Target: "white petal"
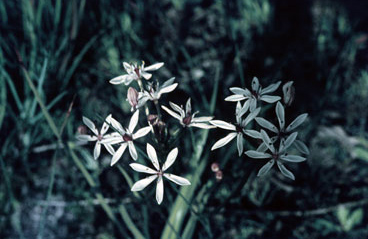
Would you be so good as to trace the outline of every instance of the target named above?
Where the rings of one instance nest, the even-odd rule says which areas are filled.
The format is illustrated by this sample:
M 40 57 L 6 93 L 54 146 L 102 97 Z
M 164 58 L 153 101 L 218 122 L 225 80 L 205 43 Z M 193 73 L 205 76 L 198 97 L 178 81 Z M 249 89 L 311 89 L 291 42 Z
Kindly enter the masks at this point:
M 187 126 L 191 127 L 195 127 L 203 129 L 209 129 L 216 128 L 215 126 L 204 123 L 191 123 Z
M 241 95 L 248 96 L 248 98 L 251 94 L 249 90 L 245 88 L 245 89 L 238 87 L 233 87 L 229 88 L 230 91 L 236 95 Z
M 133 137 L 133 140 L 137 139 L 146 135 L 152 130 L 152 127 L 151 126 L 147 126 L 145 127 L 144 127 L 140 129 L 135 133 L 134 133 L 132 137 Z
M 110 122 L 114 130 L 116 130 L 120 132 L 121 135 L 122 133 L 122 135 L 126 133 L 124 129 L 120 123 L 115 119 L 111 117 Z
M 96 141 L 97 139 L 97 137 L 96 136 L 84 135 L 77 135 L 76 138 L 81 141 Z
M 181 119 L 180 115 L 171 110 L 165 106 L 162 105 L 161 107 L 168 113 L 173 117 L 179 120 L 180 122 L 181 120 Z
M 149 176 L 143 179 L 138 181 L 132 186 L 131 191 L 140 191 L 144 189 L 146 187 L 153 181 L 157 178 L 157 175 L 151 175 L 153 176 Z
M 163 66 L 165 64 L 162 62 L 158 63 L 156 63 L 147 67 L 144 67 L 144 70 L 147 71 L 152 71 L 157 70 Z
M 181 107 L 176 104 L 172 102 L 169 102 L 169 104 L 173 110 L 175 110 L 177 112 L 183 117 L 185 116 L 185 112 L 184 111 Z
M 123 65 L 127 73 L 131 73 L 133 70 L 131 65 L 126 62 L 123 62 Z
M 111 114 L 107 116 L 102 126 L 101 131 L 100 130 L 101 135 L 104 135 L 107 131 L 109 128 L 109 126 L 111 118 Z
M 236 126 L 221 120 L 212 120 L 209 122 L 213 125 L 223 129 L 236 131 Z
M 241 133 L 238 133 L 237 136 L 237 145 L 239 156 L 240 157 L 243 151 L 243 137 Z
M 279 161 L 277 161 L 277 165 L 282 174 L 287 177 L 293 180 L 295 180 L 295 178 L 294 174 L 290 171 Z
M 91 120 L 86 117 L 83 116 L 83 121 L 88 128 L 96 135 L 98 135 L 98 131 L 95 126 L 95 125 Z
M 149 80 L 152 76 L 153 75 L 144 71 L 141 71 L 140 73 L 142 77 L 146 79 L 147 80 Z
M 95 161 L 99 156 L 101 151 L 101 146 L 100 142 L 96 142 L 94 149 L 94 157 Z
M 297 163 L 305 161 L 306 159 L 307 158 L 296 155 L 282 155 L 280 158 L 283 160 L 290 162 L 294 162 Z
M 234 132 L 229 134 L 223 138 L 219 140 L 212 146 L 211 150 L 214 150 L 223 146 L 227 144 L 233 139 L 237 136 L 237 133 Z
M 271 169 L 275 162 L 275 160 L 271 159 L 273 160 L 271 160 L 264 165 L 258 172 L 257 176 L 263 176 Z
M 133 159 L 133 160 L 137 160 L 138 159 L 138 155 L 135 147 L 133 142 L 131 141 L 128 142 L 129 150 L 130 154 Z
M 162 176 L 159 176 L 157 180 L 156 191 L 156 199 L 158 204 L 161 204 L 163 200 L 164 191 L 164 187 L 163 183 Z
M 244 153 L 249 157 L 259 159 L 263 159 L 272 158 L 272 154 L 271 156 L 270 154 L 257 151 L 253 150 L 249 150 Z
M 243 130 L 244 133 L 249 136 L 253 138 L 260 139 L 262 139 L 261 135 L 258 131 L 254 130 Z
M 175 149 L 171 150 L 167 157 L 166 161 L 165 162 L 162 167 L 162 171 L 166 171 L 175 161 L 177 157 L 178 153 L 178 148 L 173 148 Z
M 250 108 L 250 112 L 252 112 L 256 109 L 257 105 L 257 100 L 256 99 L 252 97 L 252 98 L 249 99 L 250 103 L 249 103 L 250 105 L 249 110 Z
M 128 78 L 129 78 L 131 77 L 127 74 L 123 75 L 121 75 L 114 78 L 109 81 L 112 84 L 116 85 L 121 84 L 126 82 Z
M 103 144 L 107 151 L 112 155 L 114 155 L 115 151 L 113 147 L 109 144 Z
M 274 92 L 276 89 L 277 91 L 277 89 L 281 83 L 281 81 L 277 81 L 279 82 L 272 84 L 265 88 L 261 90 L 261 94 L 265 94 Z
M 178 83 L 175 83 L 171 85 L 163 88 L 160 90 L 161 95 L 163 93 L 168 93 L 173 91 L 178 85 Z
M 268 103 L 275 103 L 275 102 L 280 100 L 282 98 L 278 96 L 264 95 L 262 96 L 261 96 L 260 100 Z
M 254 77 L 252 81 L 252 89 L 254 92 L 258 92 L 259 86 L 259 81 L 257 77 Z
M 152 163 L 157 170 L 161 170 L 160 169 L 157 157 L 156 151 L 153 146 L 148 143 L 147 142 L 146 151 L 147 149 L 147 154 Z
M 133 115 L 131 118 L 128 129 L 129 129 L 129 131 L 131 134 L 134 130 L 138 122 L 139 118 L 139 110 L 137 110 Z
M 263 118 L 259 117 L 256 117 L 255 120 L 259 125 L 275 133 L 278 133 L 278 130 L 276 126 L 267 120 Z
M 259 107 L 250 112 L 248 116 L 243 120 L 242 125 L 244 127 L 250 123 L 259 113 L 261 109 L 261 107 Z
M 261 136 L 263 141 L 269 150 L 273 153 L 275 153 L 275 149 L 273 143 L 266 132 L 262 129 L 261 130 Z
M 190 181 L 182 177 L 175 175 L 167 173 L 164 173 L 163 176 L 175 183 L 182 186 L 189 185 L 191 185 Z
M 125 79 L 125 80 L 124 84 L 127 85 L 129 85 L 132 81 L 136 79 L 137 77 L 132 75 L 128 75 Z
M 249 98 L 243 95 L 231 95 L 227 97 L 223 100 L 228 101 L 235 102 L 243 100 Z
M 103 144 L 110 144 L 112 145 L 123 142 L 124 141 L 121 135 L 117 133 L 118 134 L 113 134 L 105 135 L 103 138 L 100 142 Z
M 281 129 L 283 129 L 285 124 L 285 114 L 283 105 L 279 102 L 277 102 L 276 107 L 276 114 L 279 122 L 280 128 Z
M 306 113 L 299 115 L 294 121 L 290 123 L 290 125 L 286 128 L 286 132 L 289 132 L 293 130 L 303 123 L 307 117 L 309 115 Z
M 134 170 L 138 172 L 146 173 L 151 174 L 157 174 L 158 172 L 144 165 L 136 163 L 132 163 L 128 165 Z
M 201 117 L 197 117 L 193 118 L 191 122 L 197 123 L 200 122 L 207 122 L 213 119 L 213 117 L 211 116 L 205 116 Z
M 121 144 L 121 145 L 115 153 L 112 158 L 111 165 L 112 166 L 120 159 L 128 145 L 126 144 L 128 143 L 125 143 Z

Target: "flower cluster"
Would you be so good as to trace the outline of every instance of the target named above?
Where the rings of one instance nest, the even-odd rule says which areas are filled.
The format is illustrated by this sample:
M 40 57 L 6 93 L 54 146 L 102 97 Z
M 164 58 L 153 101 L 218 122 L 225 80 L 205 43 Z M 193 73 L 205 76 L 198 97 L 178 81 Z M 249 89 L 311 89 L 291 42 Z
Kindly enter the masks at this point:
M 306 160 L 306 157 L 290 154 L 295 152 L 291 150 L 293 147 L 303 155 L 309 155 L 308 147 L 302 141 L 298 139 L 298 132 L 294 132 L 296 128 L 302 124 L 307 119 L 307 114 L 302 114 L 293 120 L 290 124 L 286 126 L 285 113 L 285 108 L 281 101 L 282 97 L 278 96 L 269 95 L 277 90 L 281 83 L 280 81 L 276 83 L 272 84 L 265 88 L 261 86 L 258 79 L 253 77 L 251 89 L 235 87 L 229 89 L 234 94 L 225 98 L 225 101 L 237 102 L 235 113 L 236 122 L 230 123 L 220 120 L 212 120 L 209 122 L 213 125 L 231 132 L 223 138 L 219 140 L 212 146 L 211 150 L 217 149 L 227 144 L 235 138 L 237 138 L 237 146 L 239 157 L 243 154 L 244 150 L 243 141 L 245 136 L 260 140 L 261 143 L 256 150 L 247 150 L 245 153 L 248 157 L 258 159 L 270 159 L 258 172 L 258 176 L 265 175 L 272 167 L 276 163 L 279 169 L 283 175 L 294 180 L 296 176 L 285 167 L 284 162 L 291 162 L 298 163 Z M 258 116 L 261 112 L 263 106 L 259 106 L 261 102 L 271 104 L 276 103 L 275 110 L 279 128 L 269 121 L 263 118 Z M 291 82 L 287 82 L 283 87 L 283 101 L 286 106 L 290 106 L 294 98 L 294 89 Z M 262 128 L 258 131 L 247 127 L 253 120 Z M 265 130 L 269 131 L 273 134 L 271 138 Z
M 96 141 L 94 152 L 94 158 L 98 160 L 101 150 L 101 145 L 103 145 L 111 155 L 111 166 L 115 166 L 122 157 L 128 147 L 130 156 L 135 161 L 139 160 L 140 156 L 136 147 L 140 147 L 136 142 L 143 139 L 149 140 L 148 136 L 152 131 L 154 139 L 150 138 L 154 142 L 160 142 L 159 132 L 163 131 L 166 125 L 161 118 L 160 108 L 164 109 L 169 115 L 178 120 L 183 129 L 190 127 L 196 127 L 204 129 L 210 129 L 216 127 L 208 123 L 214 118 L 209 116 L 195 117 L 199 112 L 192 112 L 191 99 L 187 100 L 185 108 L 169 101 L 172 110 L 165 106 L 160 104 L 160 100 L 163 94 L 173 92 L 179 84 L 174 82 L 176 78 L 172 78 L 160 84 L 157 80 L 153 81 L 151 72 L 160 69 L 165 63 L 158 63 L 145 67 L 145 63 L 140 64 L 134 63 L 130 64 L 125 62 L 123 64 L 126 74 L 111 79 L 110 83 L 116 85 L 122 84 L 129 85 L 136 81 L 139 88 L 129 87 L 127 93 L 127 100 L 131 107 L 132 115 L 127 127 L 123 127 L 121 123 L 111 115 L 107 116 L 103 123 L 102 129 L 98 131 L 94 123 L 86 117 L 83 117 L 83 121 L 94 135 L 78 134 L 77 139 L 84 141 Z M 153 169 L 138 163 L 131 163 L 130 166 L 135 171 L 149 174 L 151 175 L 136 182 L 132 187 L 130 191 L 139 191 L 144 189 L 152 182 L 157 179 L 156 190 L 156 200 L 159 205 L 163 202 L 164 188 L 163 178 L 182 186 L 191 185 L 187 179 L 166 172 L 175 161 L 178 155 L 179 149 L 176 147 L 170 151 L 164 163 L 160 166 L 159 159 L 155 148 L 150 144 L 146 142 L 146 149 L 147 155 L 154 167 Z M 147 118 L 145 125 L 136 129 L 139 124 L 139 121 L 141 112 L 145 112 Z M 148 102 L 152 102 L 155 106 L 156 114 L 150 114 L 150 108 Z M 163 147 L 158 150 L 159 155 L 162 155 Z M 107 134 L 108 129 L 113 131 Z M 158 143 L 156 147 L 161 147 Z M 144 107 L 144 111 L 140 109 Z

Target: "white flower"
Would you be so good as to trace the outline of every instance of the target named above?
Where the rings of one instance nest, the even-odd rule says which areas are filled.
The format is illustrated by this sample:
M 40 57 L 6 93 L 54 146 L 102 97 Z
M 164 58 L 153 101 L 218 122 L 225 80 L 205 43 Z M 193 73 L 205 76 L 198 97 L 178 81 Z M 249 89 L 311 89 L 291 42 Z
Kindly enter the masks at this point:
M 124 83 L 125 85 L 129 85 L 133 80 L 137 80 L 141 78 L 142 77 L 148 80 L 152 77 L 152 74 L 148 73 L 149 71 L 153 71 L 157 70 L 163 66 L 164 64 L 163 62 L 157 63 L 154 64 L 147 67 L 144 66 L 144 60 L 140 66 L 137 65 L 137 63 L 129 64 L 126 62 L 123 63 L 123 65 L 127 74 L 121 75 L 110 80 L 111 85 L 112 84 L 120 84 Z
M 303 162 L 307 158 L 296 155 L 291 155 L 287 153 L 287 149 L 295 142 L 298 132 L 295 132 L 286 138 L 286 140 L 282 140 L 279 146 L 279 149 L 276 149 L 272 141 L 268 135 L 264 130 L 261 130 L 261 137 L 264 144 L 271 153 L 269 153 L 252 150 L 250 150 L 244 153 L 249 157 L 257 159 L 270 159 L 259 171 L 257 176 L 262 176 L 266 174 L 270 170 L 274 164 L 276 162 L 279 169 L 284 176 L 288 177 L 293 180 L 295 180 L 295 177 L 292 172 L 287 169 L 284 165 L 282 161 L 292 162 L 296 163 Z
M 199 112 L 198 111 L 192 114 L 191 103 L 189 98 L 186 103 L 186 107 L 185 112 L 183 108 L 171 102 L 168 102 L 173 110 L 170 109 L 165 106 L 162 106 L 163 109 L 173 117 L 179 120 L 180 124 L 185 127 L 196 127 L 204 129 L 207 129 L 214 128 L 214 126 L 208 124 L 211 119 L 212 121 L 213 117 L 212 116 L 198 117 L 196 119 L 195 115 Z
M 244 113 L 248 110 L 249 104 L 246 102 L 243 107 L 241 105 L 238 101 L 236 108 L 236 123 L 234 124 L 228 123 L 224 121 L 220 120 L 211 120 L 210 123 L 215 126 L 224 129 L 233 131 L 223 138 L 219 140 L 212 146 L 211 150 L 214 150 L 218 148 L 222 147 L 227 144 L 237 136 L 237 145 L 239 156 L 243 153 L 243 134 L 247 135 L 254 138 L 260 138 L 259 132 L 252 130 L 246 130 L 245 127 L 257 116 L 260 111 L 260 108 L 258 108 L 252 112 L 243 120 L 241 118 Z
M 110 154 L 114 154 L 115 152 L 111 144 L 102 142 L 104 140 L 112 137 L 114 135 L 112 134 L 105 134 L 109 128 L 109 124 L 111 119 L 111 115 L 112 114 L 108 115 L 104 122 L 100 131 L 100 133 L 97 129 L 95 125 L 91 120 L 86 117 L 83 116 L 83 121 L 88 128 L 95 134 L 94 136 L 88 135 L 79 135 L 78 134 L 77 139 L 83 141 L 97 141 L 94 148 L 94 159 L 96 159 L 99 157 L 101 150 L 101 144 L 105 145 L 104 146 Z
M 248 90 L 247 88 L 243 89 L 238 87 L 234 87 L 230 88 L 230 91 L 235 94 L 225 98 L 225 101 L 231 101 L 235 102 L 243 100 L 245 100 L 249 101 L 250 109 L 251 112 L 256 109 L 258 100 L 263 101 L 269 103 L 274 103 L 279 100 L 281 99 L 281 97 L 268 95 L 266 94 L 274 92 L 278 88 L 281 83 L 281 81 L 279 81 L 263 89 L 259 83 L 258 78 L 254 77 L 252 81 L 252 91 Z
M 102 141 L 102 143 L 113 144 L 121 144 L 117 151 L 113 155 L 111 165 L 112 167 L 120 159 L 127 147 L 129 147 L 129 151 L 131 156 L 134 160 L 137 160 L 138 156 L 136 149 L 133 142 L 137 139 L 142 137 L 148 134 L 151 130 L 151 126 L 147 126 L 140 129 L 134 133 L 133 132 L 138 122 L 139 116 L 139 109 L 132 115 L 128 128 L 123 128 L 119 122 L 113 118 L 110 119 L 111 124 L 116 131 L 117 129 L 117 134 L 114 135 L 114 137 L 110 137 Z
M 158 82 L 156 85 L 156 87 L 154 87 L 151 83 L 149 86 L 148 91 L 144 91 L 143 93 L 140 93 L 140 99 L 142 102 L 146 102 L 148 100 L 155 101 L 159 100 L 162 94 L 167 93 L 174 91 L 178 84 L 179 83 L 174 83 L 175 77 L 173 77 L 162 84 L 162 86 L 160 86 Z
M 140 191 L 147 187 L 150 183 L 157 179 L 156 190 L 156 200 L 159 205 L 163 200 L 164 190 L 163 177 L 164 177 L 177 184 L 182 186 L 186 185 L 190 185 L 190 182 L 186 179 L 182 177 L 165 172 L 175 161 L 177 157 L 178 153 L 178 148 L 173 148 L 168 155 L 166 160 L 162 167 L 160 167 L 157 156 L 156 151 L 151 145 L 147 143 L 147 154 L 153 165 L 155 169 L 153 169 L 141 164 L 135 163 L 129 164 L 135 171 L 150 174 L 152 175 L 138 181 L 132 186 L 131 191 Z
M 296 118 L 286 127 L 285 122 L 285 110 L 283 106 L 280 102 L 277 102 L 275 110 L 279 124 L 279 128 L 278 128 L 273 124 L 267 120 L 263 118 L 260 117 L 256 117 L 255 120 L 260 126 L 273 132 L 277 135 L 276 136 L 271 138 L 272 141 L 276 141 L 276 139 L 280 138 L 280 140 L 283 140 L 288 136 L 299 126 L 305 121 L 308 115 L 309 114 L 305 113 L 300 115 Z M 305 154 L 309 154 L 309 150 L 307 146 L 301 141 L 299 140 L 295 140 L 294 145 L 301 153 Z M 261 144 L 260 147 L 260 151 L 264 151 L 266 149 L 265 145 Z

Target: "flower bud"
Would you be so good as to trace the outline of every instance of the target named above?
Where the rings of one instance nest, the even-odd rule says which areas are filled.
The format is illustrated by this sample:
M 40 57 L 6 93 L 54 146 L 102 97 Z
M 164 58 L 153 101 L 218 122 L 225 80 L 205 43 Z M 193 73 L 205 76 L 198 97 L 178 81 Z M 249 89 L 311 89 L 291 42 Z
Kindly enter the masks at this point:
M 133 110 L 135 110 L 138 104 L 138 98 L 139 94 L 137 90 L 131 87 L 129 87 L 128 90 L 127 95 L 127 99 Z
M 83 125 L 79 125 L 81 126 L 78 126 L 77 130 L 80 135 L 84 135 L 87 134 L 87 128 Z
M 219 164 L 216 162 L 215 162 L 211 164 L 211 170 L 216 173 L 217 172 L 221 169 L 219 169 Z
M 286 106 L 290 106 L 292 103 L 294 99 L 295 91 L 295 89 L 293 85 L 293 81 L 289 81 L 283 85 L 283 99 L 284 103 Z
M 215 175 L 217 181 L 218 181 L 222 180 L 223 176 L 223 174 L 221 170 L 220 170 L 216 172 Z

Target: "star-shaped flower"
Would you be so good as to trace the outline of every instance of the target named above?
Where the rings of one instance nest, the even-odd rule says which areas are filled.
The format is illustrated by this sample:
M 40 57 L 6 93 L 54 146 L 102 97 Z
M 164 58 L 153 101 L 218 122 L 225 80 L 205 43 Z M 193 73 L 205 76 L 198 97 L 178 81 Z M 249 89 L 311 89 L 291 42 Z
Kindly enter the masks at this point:
M 111 162 L 112 167 L 121 157 L 128 146 L 129 146 L 129 150 L 131 157 L 135 160 L 137 160 L 138 156 L 134 143 L 135 140 L 144 136 L 148 134 L 151 130 L 151 126 L 147 126 L 140 129 L 134 133 L 133 132 L 138 122 L 139 118 L 139 109 L 132 116 L 128 128 L 123 128 L 119 122 L 113 118 L 110 119 L 111 124 L 117 132 L 114 137 L 110 137 L 102 141 L 102 143 L 115 144 L 120 144 L 120 146 L 116 152 L 113 155 Z
M 150 174 L 152 175 L 138 181 L 132 186 L 131 191 L 140 191 L 147 187 L 150 183 L 157 179 L 156 190 L 156 199 L 158 204 L 161 204 L 163 200 L 164 190 L 163 177 L 164 177 L 177 184 L 182 186 L 186 185 L 190 185 L 190 182 L 186 179 L 182 177 L 165 172 L 175 161 L 177 157 L 178 153 L 178 148 L 173 148 L 168 155 L 166 160 L 162 167 L 160 167 L 157 156 L 156 151 L 153 146 L 147 143 L 147 154 L 153 165 L 155 169 L 153 169 L 141 164 L 135 163 L 129 164 L 135 171 Z
M 174 83 L 175 77 L 172 78 L 166 81 L 160 86 L 158 82 L 155 87 L 151 83 L 148 87 L 148 90 L 143 92 L 144 93 L 140 93 L 140 99 L 142 102 L 146 102 L 148 100 L 155 101 L 159 100 L 162 94 L 167 93 L 174 91 L 178 84 L 179 83 Z
M 84 124 L 95 134 L 93 136 L 89 135 L 83 135 L 85 134 L 79 135 L 78 134 L 77 139 L 83 141 L 96 141 L 96 143 L 94 149 L 94 157 L 95 161 L 99 156 L 101 151 L 101 144 L 105 145 L 104 146 L 110 154 L 114 154 L 115 152 L 111 144 L 102 142 L 104 140 L 112 137 L 114 135 L 110 134 L 105 134 L 109 128 L 109 123 L 111 119 L 111 115 L 112 114 L 108 115 L 104 122 L 100 131 L 100 133 L 97 129 L 95 125 L 91 120 L 86 117 L 83 116 L 83 120 Z
M 254 77 L 252 81 L 252 89 L 251 91 L 246 88 L 245 89 L 237 87 L 234 87 L 230 88 L 230 91 L 235 94 L 225 98 L 225 101 L 231 101 L 235 102 L 243 100 L 245 100 L 249 101 L 250 109 L 251 112 L 256 109 L 257 105 L 257 101 L 263 101 L 269 103 L 274 103 L 282 98 L 278 96 L 267 95 L 270 93 L 274 92 L 278 88 L 281 83 L 281 81 L 278 82 L 270 85 L 267 87 L 263 89 L 262 88 L 257 77 Z
M 259 117 L 256 117 L 255 120 L 260 126 L 271 131 L 276 134 L 276 136 L 271 138 L 273 142 L 277 140 L 277 139 L 284 140 L 300 125 L 305 121 L 308 115 L 307 113 L 302 114 L 295 118 L 286 128 L 285 123 L 285 110 L 283 106 L 280 102 L 277 102 L 275 110 L 279 124 L 279 128 L 278 128 L 273 124 L 267 120 L 263 118 Z M 303 142 L 299 140 L 295 140 L 294 145 L 301 153 L 305 154 L 309 154 L 309 152 L 308 148 Z M 265 150 L 266 149 L 265 145 L 261 145 L 260 147 L 261 151 Z
M 279 169 L 284 176 L 288 177 L 293 180 L 295 180 L 295 177 L 292 172 L 287 169 L 284 165 L 282 161 L 292 162 L 296 163 L 305 161 L 306 158 L 296 155 L 291 155 L 287 153 L 287 149 L 292 145 L 296 138 L 298 133 L 296 132 L 293 133 L 286 138 L 286 140 L 282 140 L 280 144 L 278 149 L 276 149 L 272 141 L 268 135 L 264 130 L 261 130 L 261 135 L 263 142 L 267 147 L 267 148 L 271 153 L 262 152 L 253 150 L 246 151 L 245 154 L 249 157 L 257 159 L 271 159 L 258 171 L 258 176 L 262 176 L 266 174 L 270 170 L 274 164 L 276 162 Z
M 211 150 L 214 150 L 218 148 L 222 147 L 227 144 L 237 136 L 237 145 L 239 156 L 243 153 L 243 134 L 247 135 L 254 138 L 260 138 L 259 132 L 252 130 L 245 129 L 246 126 L 257 116 L 260 111 L 260 107 L 256 109 L 252 112 L 243 120 L 242 119 L 243 114 L 248 110 L 249 104 L 246 102 L 244 106 L 240 106 L 242 105 L 238 101 L 236 109 L 236 123 L 232 124 L 221 120 L 211 120 L 210 123 L 215 126 L 224 129 L 233 131 L 223 138 L 219 140 L 212 146 Z
M 152 76 L 153 75 L 147 72 L 152 71 L 153 71 L 157 70 L 163 66 L 164 64 L 163 62 L 157 63 L 154 64 L 147 67 L 144 66 L 144 60 L 140 66 L 139 67 L 137 63 L 129 64 L 126 62 L 123 63 L 123 65 L 127 74 L 121 75 L 110 80 L 111 85 L 112 84 L 120 84 L 125 83 L 123 84 L 128 85 L 134 80 L 137 80 L 142 78 L 140 77 L 146 78 L 144 79 L 149 80 Z
M 191 99 L 189 98 L 186 103 L 186 107 L 184 111 L 183 107 L 181 107 L 171 102 L 169 102 L 170 105 L 173 110 L 172 110 L 165 106 L 162 106 L 163 109 L 173 117 L 177 119 L 183 127 L 196 127 L 204 129 L 207 129 L 214 128 L 214 126 L 208 124 L 211 119 L 212 121 L 213 117 L 212 116 L 196 117 L 194 116 L 198 113 L 198 111 L 192 114 Z

